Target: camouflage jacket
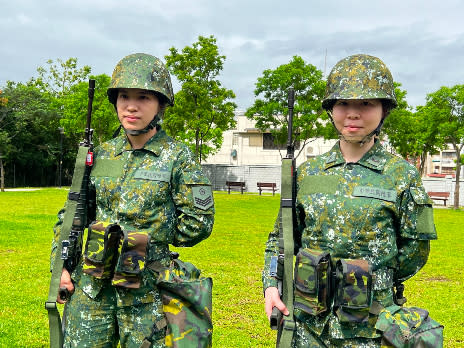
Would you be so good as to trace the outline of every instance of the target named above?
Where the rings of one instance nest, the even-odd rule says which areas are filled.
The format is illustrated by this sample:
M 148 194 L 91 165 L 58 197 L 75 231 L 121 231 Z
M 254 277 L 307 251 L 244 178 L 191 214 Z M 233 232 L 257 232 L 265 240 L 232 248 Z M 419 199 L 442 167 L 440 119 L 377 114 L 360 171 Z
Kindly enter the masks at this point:
M 297 228 L 301 236 L 301 247 L 321 250 L 329 252 L 334 262 L 340 259 L 362 259 L 370 261 L 376 278 L 373 283 L 374 299 L 386 306 L 392 304 L 392 288 L 394 279 L 407 279 L 416 273 L 426 262 L 429 250 L 429 240 L 436 238 L 430 199 L 424 189 L 417 169 L 406 161 L 388 153 L 377 140 L 373 146 L 357 163 L 346 163 L 340 150 L 338 143 L 328 152 L 304 163 L 297 170 L 297 196 L 296 200 Z M 307 325 L 319 335 L 328 324 L 328 334 L 334 338 L 363 337 L 378 337 L 374 326 L 376 318 L 371 318 L 368 324 L 352 325 L 347 328 L 342 327 L 335 314 L 329 311 L 328 315 L 307 318 Z M 264 290 L 270 286 L 276 286 L 277 280 L 269 275 L 270 258 L 278 253 L 278 245 L 280 222 L 278 218 L 266 244 L 263 277 Z
M 214 219 L 214 205 L 210 182 L 188 148 L 183 144 L 175 142 L 161 128 L 145 145 L 143 149 L 133 150 L 125 135 L 118 137 L 103 144 L 94 150 L 94 166 L 91 173 L 91 190 L 95 190 L 96 204 L 96 220 L 119 224 L 123 230 L 134 231 L 148 234 L 148 243 L 146 253 L 146 262 L 159 261 L 167 265 L 170 258 L 168 243 L 177 246 L 193 246 L 209 236 L 212 230 Z M 122 306 L 151 302 L 155 295 L 154 275 L 150 268 L 144 267 L 142 275 L 142 285 L 137 289 L 118 289 L 118 304 Z M 108 280 L 100 280 L 82 272 L 82 264 L 73 272 L 73 278 L 91 298 L 95 298 L 103 287 L 112 283 Z M 65 208 L 59 212 L 59 219 L 54 228 L 55 236 L 52 248 L 52 261 L 56 251 Z

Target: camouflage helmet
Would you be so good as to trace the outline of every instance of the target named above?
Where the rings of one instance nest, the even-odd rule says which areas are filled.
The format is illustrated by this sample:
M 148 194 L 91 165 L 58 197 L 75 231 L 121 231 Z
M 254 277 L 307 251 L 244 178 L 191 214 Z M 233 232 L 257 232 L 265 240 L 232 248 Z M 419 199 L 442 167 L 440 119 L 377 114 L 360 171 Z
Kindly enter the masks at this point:
M 127 56 L 120 60 L 114 69 L 109 87 L 107 91 L 108 98 L 111 103 L 115 105 L 117 97 L 117 91 L 121 88 L 136 88 L 153 91 L 165 101 L 169 105 L 174 105 L 174 96 L 169 72 L 161 60 L 151 55 L 140 53 L 135 53 Z
M 362 54 L 357 54 L 345 58 L 339 61 L 330 72 L 327 80 L 325 96 L 322 103 L 323 108 L 327 110 L 331 109 L 335 101 L 339 99 L 380 99 L 388 101 L 392 109 L 397 106 L 392 75 L 386 65 L 378 58 L 373 56 Z

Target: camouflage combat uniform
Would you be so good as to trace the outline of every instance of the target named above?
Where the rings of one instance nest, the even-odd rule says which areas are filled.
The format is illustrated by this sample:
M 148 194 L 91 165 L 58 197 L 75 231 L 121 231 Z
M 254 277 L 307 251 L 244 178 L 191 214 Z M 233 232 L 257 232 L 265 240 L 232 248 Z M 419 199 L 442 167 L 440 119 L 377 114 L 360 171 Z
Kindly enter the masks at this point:
M 297 227 L 301 237 L 301 247 L 329 252 L 334 263 L 340 259 L 364 259 L 371 263 L 375 278 L 372 285 L 373 290 L 373 300 L 384 306 L 393 305 L 393 288 L 395 273 L 398 279 L 406 279 L 412 276 L 424 265 L 429 249 L 429 240 L 437 238 L 433 222 L 431 202 L 422 185 L 417 169 L 404 160 L 388 153 L 377 139 L 372 148 L 356 163 L 346 163 L 340 150 L 338 143 L 328 152 L 304 163 L 298 168 L 296 205 Z M 366 323 L 342 323 L 336 315 L 332 301 L 328 313 L 316 316 L 311 316 L 295 309 L 295 314 L 297 327 L 293 343 L 293 347 L 380 347 L 380 334 L 374 327 L 378 315 L 370 314 Z M 270 258 L 279 254 L 279 217 L 274 230 L 270 233 L 265 252 L 265 267 L 263 273 L 264 290 L 268 287 L 277 285 L 277 280 L 269 275 Z
M 146 251 L 146 264 L 157 261 L 167 266 L 170 261 L 169 243 L 175 246 L 193 246 L 209 236 L 212 230 L 214 217 L 213 199 L 209 180 L 205 176 L 190 150 L 185 145 L 174 142 L 158 125 L 158 131 L 145 145 L 142 149 L 133 150 L 125 134 L 103 144 L 95 150 L 95 158 L 91 176 L 91 187 L 96 191 L 96 220 L 119 224 L 124 231 L 134 231 L 149 236 Z M 155 285 L 155 275 L 149 267 L 143 267 L 139 288 L 123 287 L 116 279 L 98 279 L 89 274 L 83 272 L 83 261 L 72 274 L 75 285 L 75 292 L 67 304 L 65 311 L 65 347 L 116 347 L 119 340 L 122 347 L 139 347 L 145 337 L 149 335 L 155 322 L 163 318 L 160 295 Z M 57 249 L 56 242 L 59 237 L 64 209 L 59 214 L 60 219 L 55 227 L 55 240 L 52 251 L 52 260 Z M 153 346 L 164 347 L 164 337 L 158 337 L 159 341 Z

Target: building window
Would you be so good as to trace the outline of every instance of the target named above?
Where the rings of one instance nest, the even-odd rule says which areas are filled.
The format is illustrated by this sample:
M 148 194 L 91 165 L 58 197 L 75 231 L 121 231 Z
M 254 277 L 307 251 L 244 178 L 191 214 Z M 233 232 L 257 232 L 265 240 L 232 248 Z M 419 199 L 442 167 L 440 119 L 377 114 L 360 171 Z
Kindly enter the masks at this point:
M 286 148 L 286 144 L 277 144 L 274 137 L 271 133 L 263 133 L 263 149 L 266 150 L 285 150 Z M 300 147 L 300 143 L 298 140 L 295 145 L 295 149 L 299 149 Z
M 238 139 L 239 135 L 238 133 L 234 133 L 233 136 L 233 140 L 232 145 L 238 145 Z
M 261 134 L 251 134 L 248 136 L 249 140 L 249 146 L 252 147 L 260 147 L 262 142 L 262 139 Z

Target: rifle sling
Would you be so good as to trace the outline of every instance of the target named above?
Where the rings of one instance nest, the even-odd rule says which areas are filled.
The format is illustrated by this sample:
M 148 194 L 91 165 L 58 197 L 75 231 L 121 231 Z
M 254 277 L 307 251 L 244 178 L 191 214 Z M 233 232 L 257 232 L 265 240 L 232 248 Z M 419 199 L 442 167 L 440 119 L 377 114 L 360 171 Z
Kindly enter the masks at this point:
M 281 206 L 281 213 L 282 235 L 280 239 L 284 241 L 284 271 L 282 283 L 282 299 L 289 312 L 289 316 L 284 316 L 284 320 L 279 341 L 278 342 L 278 347 L 291 347 L 295 326 L 293 307 L 293 263 L 294 251 L 293 228 L 293 204 L 284 204 L 287 202 L 292 202 L 293 196 L 293 159 L 289 158 L 282 159 L 281 190 L 281 201 L 284 202 Z
M 56 304 L 64 261 L 61 257 L 61 250 L 60 250 L 63 240 L 69 239 L 69 234 L 71 231 L 72 224 L 77 208 L 78 202 L 71 197 L 68 196 L 68 198 L 59 240 L 57 246 L 58 249 L 55 254 L 54 265 L 51 274 L 51 278 L 48 299 L 44 306 L 48 312 L 49 320 L 50 348 L 61 348 L 63 345 L 63 334 L 60 315 Z M 76 159 L 75 166 L 70 192 L 80 192 L 86 168 L 86 158 L 89 148 L 84 146 L 80 146 L 78 152 Z M 63 233 L 67 231 L 69 233 Z

